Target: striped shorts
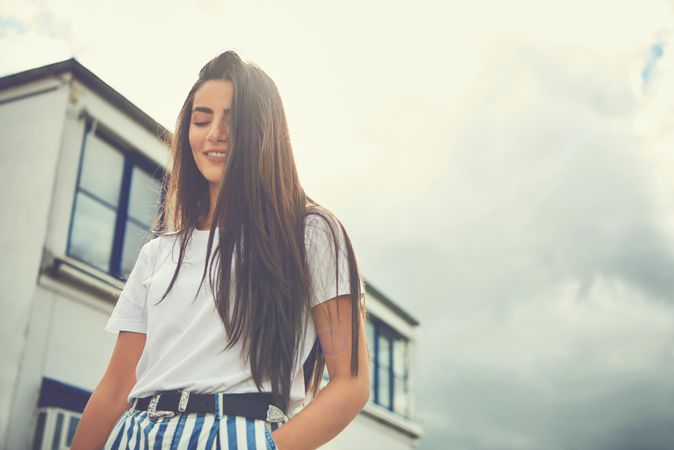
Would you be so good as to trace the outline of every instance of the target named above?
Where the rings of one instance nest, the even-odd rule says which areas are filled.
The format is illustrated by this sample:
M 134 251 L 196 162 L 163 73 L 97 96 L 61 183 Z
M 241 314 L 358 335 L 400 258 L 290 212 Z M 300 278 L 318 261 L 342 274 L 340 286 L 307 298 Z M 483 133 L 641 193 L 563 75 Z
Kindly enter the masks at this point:
M 216 395 L 215 414 L 194 412 L 188 413 L 177 413 L 172 417 L 164 417 L 157 419 L 149 419 L 147 410 L 136 410 L 132 407 L 125 411 L 112 429 L 102 450 L 250 450 L 277 450 L 271 433 L 289 420 L 286 416 L 281 422 L 270 422 L 260 419 L 221 414 L 222 396 Z

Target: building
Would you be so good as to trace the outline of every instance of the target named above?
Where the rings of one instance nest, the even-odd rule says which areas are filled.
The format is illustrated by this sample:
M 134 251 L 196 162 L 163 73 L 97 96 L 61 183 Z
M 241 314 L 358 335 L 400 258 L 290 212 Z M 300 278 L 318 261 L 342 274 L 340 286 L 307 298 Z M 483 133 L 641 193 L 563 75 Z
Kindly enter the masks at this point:
M 0 442 L 3 449 L 68 449 L 85 403 L 104 372 L 116 338 L 103 328 L 147 234 L 158 198 L 162 173 L 169 157 L 164 138 L 168 131 L 74 59 L 70 59 L 0 78 L 1 169 L 3 248 L 2 276 L 2 357 L 0 412 L 5 419 L 0 424 Z M 411 449 L 422 433 L 415 420 L 411 370 L 417 321 L 367 282 L 368 314 L 367 332 L 371 354 L 373 389 L 370 403 L 344 432 L 324 448 L 368 449 L 378 445 L 388 449 Z

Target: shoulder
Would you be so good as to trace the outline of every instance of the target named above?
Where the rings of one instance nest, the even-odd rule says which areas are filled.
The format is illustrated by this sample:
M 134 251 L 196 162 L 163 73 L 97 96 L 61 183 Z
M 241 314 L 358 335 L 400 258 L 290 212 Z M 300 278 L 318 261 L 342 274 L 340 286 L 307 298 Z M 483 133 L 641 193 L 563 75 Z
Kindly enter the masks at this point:
M 311 210 L 305 217 L 305 233 L 310 234 L 320 232 L 329 234 L 332 229 L 335 233 L 342 230 L 342 226 L 341 222 L 332 212 L 324 210 L 316 211 Z
M 310 212 L 305 218 L 305 243 L 307 247 L 314 248 L 330 249 L 333 251 L 338 247 L 343 253 L 346 244 L 345 234 L 346 232 L 340 220 L 332 212 L 322 210 L 318 212 Z
M 139 252 L 138 259 L 142 259 L 146 263 L 154 258 L 157 254 L 159 247 L 166 237 L 162 236 L 156 236 L 147 241 L 144 243 Z
M 159 247 L 168 243 L 176 241 L 181 234 L 181 231 L 173 231 L 171 232 L 165 232 L 153 233 L 153 236 L 149 239 L 144 246 L 148 248 L 148 252 L 156 252 L 159 248 Z

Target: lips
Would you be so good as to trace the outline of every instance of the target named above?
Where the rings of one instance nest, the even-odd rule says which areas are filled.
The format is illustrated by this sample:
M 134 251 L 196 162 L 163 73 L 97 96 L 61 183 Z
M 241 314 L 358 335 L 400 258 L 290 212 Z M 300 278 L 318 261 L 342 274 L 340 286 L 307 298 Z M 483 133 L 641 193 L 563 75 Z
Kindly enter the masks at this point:
M 204 154 L 208 160 L 215 163 L 219 163 L 223 162 L 226 158 L 228 153 L 224 151 L 225 155 L 223 156 L 218 156 L 204 152 Z

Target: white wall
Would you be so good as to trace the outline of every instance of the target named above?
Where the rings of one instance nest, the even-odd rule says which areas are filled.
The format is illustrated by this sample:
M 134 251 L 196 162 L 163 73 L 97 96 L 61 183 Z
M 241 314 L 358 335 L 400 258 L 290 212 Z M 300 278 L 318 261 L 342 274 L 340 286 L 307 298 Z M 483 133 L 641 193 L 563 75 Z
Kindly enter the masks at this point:
M 35 295 L 33 312 L 30 321 L 31 328 L 15 390 L 15 401 L 9 421 L 10 431 L 4 448 L 11 449 L 24 448 L 31 440 L 36 418 L 34 414 L 38 398 L 41 379 L 45 376 L 93 391 L 104 371 L 116 340 L 116 334 L 105 332 L 103 328 L 114 306 L 83 292 L 75 286 L 68 286 L 43 274 Z
M 362 414 L 360 414 L 353 420 L 343 432 L 320 448 L 327 450 L 364 450 L 375 449 L 398 450 L 408 450 L 414 448 L 414 442 L 411 438 L 388 426 Z
M 2 196 L 0 206 L 3 216 L 2 226 L 5 233 L 0 240 L 4 255 L 0 276 L 7 288 L 2 290 L 2 342 L 12 342 L 2 348 L 1 417 L 7 417 L 0 425 L 2 449 L 24 448 L 30 441 L 35 421 L 34 413 L 42 377 L 46 376 L 90 390 L 94 389 L 105 369 L 117 336 L 102 329 L 113 308 L 114 290 L 104 298 L 92 296 L 76 285 L 70 285 L 39 272 L 43 248 L 58 256 L 65 255 L 85 123 L 78 113 L 84 108 L 125 137 L 131 144 L 146 151 L 149 156 L 160 164 L 166 164 L 167 150 L 157 137 L 108 103 L 97 94 L 67 74 L 58 80 L 51 79 L 3 92 L 1 99 L 41 90 L 48 86 L 59 86 L 58 90 L 0 105 L 0 124 L 3 138 L 0 186 L 13 196 Z M 12 228 L 21 232 L 9 234 Z
M 29 320 L 34 303 L 36 279 L 41 260 L 44 240 L 47 232 L 52 190 L 54 185 L 56 164 L 58 159 L 68 91 L 67 86 L 57 79 L 48 79 L 18 88 L 6 90 L 0 93 L 0 114 L 0 210 L 0 231 L 2 235 L 0 242 L 0 287 L 0 359 L 0 444 L 5 444 L 14 396 L 23 351 L 30 331 Z M 57 88 L 48 92 L 14 101 L 6 101 L 13 97 L 50 87 Z

